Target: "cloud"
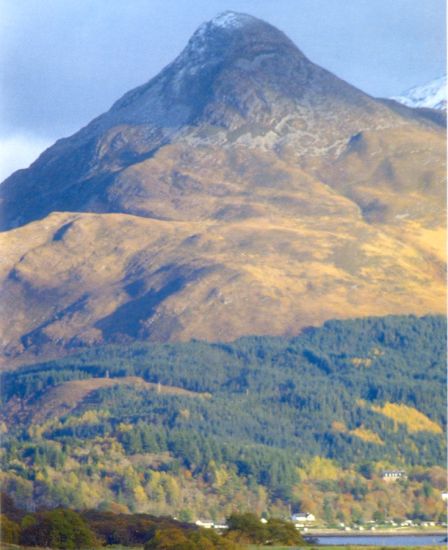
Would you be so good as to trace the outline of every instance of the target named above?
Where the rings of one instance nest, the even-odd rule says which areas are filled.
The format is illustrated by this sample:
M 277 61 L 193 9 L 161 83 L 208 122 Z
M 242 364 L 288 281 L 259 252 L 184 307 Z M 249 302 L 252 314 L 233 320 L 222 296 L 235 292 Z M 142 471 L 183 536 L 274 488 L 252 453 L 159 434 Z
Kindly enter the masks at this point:
M 47 148 L 52 144 L 54 140 L 33 136 L 21 134 L 15 134 L 0 139 L 0 183 L 15 171 L 22 168 L 26 168 Z

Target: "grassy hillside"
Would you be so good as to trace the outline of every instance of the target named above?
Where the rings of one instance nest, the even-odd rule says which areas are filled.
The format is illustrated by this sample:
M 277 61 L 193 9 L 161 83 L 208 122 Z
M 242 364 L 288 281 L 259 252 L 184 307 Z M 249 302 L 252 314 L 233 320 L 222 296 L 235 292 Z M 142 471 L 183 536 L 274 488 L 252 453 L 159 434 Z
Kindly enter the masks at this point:
M 327 525 L 337 520 L 331 505 L 337 503 L 341 517 L 362 520 L 390 517 L 436 518 L 443 508 L 440 493 L 444 486 L 446 412 L 445 407 L 445 345 L 446 323 L 444 317 L 400 317 L 327 322 L 322 328 L 307 330 L 295 338 L 243 338 L 231 344 L 190 343 L 186 344 L 107 346 L 60 360 L 27 367 L 3 374 L 3 483 L 23 506 L 59 504 L 80 507 L 110 506 L 114 502 L 127 509 L 156 513 L 178 513 L 187 520 L 192 513 L 222 517 L 234 508 L 263 510 L 312 509 Z M 383 468 L 404 468 L 409 475 L 406 481 L 389 487 L 380 480 Z

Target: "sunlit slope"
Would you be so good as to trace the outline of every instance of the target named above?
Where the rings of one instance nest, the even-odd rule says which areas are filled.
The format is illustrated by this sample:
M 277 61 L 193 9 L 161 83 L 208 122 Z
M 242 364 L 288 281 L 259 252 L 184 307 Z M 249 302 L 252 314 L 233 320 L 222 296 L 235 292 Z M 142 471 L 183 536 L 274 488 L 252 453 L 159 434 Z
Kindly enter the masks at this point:
M 39 424 L 52 419 L 59 418 L 78 411 L 79 407 L 89 399 L 94 392 L 106 388 L 113 388 L 117 386 L 125 386 L 129 388 L 138 388 L 161 395 L 201 398 L 210 398 L 210 394 L 189 391 L 182 388 L 147 382 L 143 378 L 136 376 L 126 376 L 119 378 L 90 378 L 82 380 L 70 380 L 53 387 L 48 391 L 40 392 L 38 397 L 34 396 L 25 403 L 13 399 L 8 402 L 3 411 L 3 417 L 12 422 Z M 85 415 L 88 422 L 89 410 Z
M 1 235 L 3 258 L 3 312 L 2 339 L 8 355 L 16 356 L 24 351 L 40 353 L 109 341 L 124 342 L 139 339 L 158 341 L 191 339 L 230 340 L 245 334 L 292 334 L 309 324 L 319 324 L 329 318 L 406 313 L 444 312 L 445 283 L 442 260 L 443 228 L 427 228 L 415 220 L 402 219 L 390 225 L 370 225 L 352 202 L 316 180 L 305 191 L 290 189 L 287 200 L 269 202 L 269 192 L 264 190 L 264 211 L 255 216 L 232 216 L 228 219 L 165 221 L 120 214 L 85 214 L 55 213 L 42 220 Z M 305 194 L 317 205 L 313 215 L 294 215 L 294 198 L 299 204 Z

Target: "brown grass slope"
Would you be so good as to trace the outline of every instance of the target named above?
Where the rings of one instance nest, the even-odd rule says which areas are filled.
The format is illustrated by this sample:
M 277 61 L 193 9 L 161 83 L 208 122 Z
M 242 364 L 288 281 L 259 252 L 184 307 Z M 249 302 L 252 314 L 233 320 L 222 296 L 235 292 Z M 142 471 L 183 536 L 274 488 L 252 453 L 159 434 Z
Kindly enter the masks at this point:
M 7 424 L 21 422 L 38 424 L 50 419 L 60 418 L 74 411 L 94 392 L 99 389 L 113 387 L 118 385 L 131 386 L 136 386 L 140 389 L 148 390 L 167 395 L 178 395 L 195 398 L 210 398 L 211 394 L 190 391 L 182 388 L 147 382 L 139 376 L 128 376 L 119 378 L 92 378 L 84 380 L 75 380 L 62 383 L 26 400 L 14 399 L 10 400 L 1 412 L 1 417 Z
M 445 130 L 414 111 L 371 98 L 312 63 L 281 33 L 263 22 L 244 18 L 244 29 L 220 29 L 212 22 L 198 31 L 178 58 L 153 80 L 123 97 L 112 109 L 70 138 L 56 143 L 29 170 L 16 173 L 0 187 L 4 232 L 0 234 L 2 295 L 1 338 L 4 364 L 11 365 L 42 355 L 65 353 L 83 346 L 110 342 L 190 340 L 230 340 L 246 334 L 290 334 L 332 318 L 409 313 L 439 313 L 445 311 Z

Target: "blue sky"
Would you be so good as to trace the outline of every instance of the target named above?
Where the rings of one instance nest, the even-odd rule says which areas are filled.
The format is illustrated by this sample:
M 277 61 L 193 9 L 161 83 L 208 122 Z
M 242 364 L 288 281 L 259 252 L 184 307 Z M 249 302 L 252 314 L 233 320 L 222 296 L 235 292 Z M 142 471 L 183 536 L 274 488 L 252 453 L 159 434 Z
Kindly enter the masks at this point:
M 249 13 L 266 20 L 283 30 L 310 59 L 372 95 L 391 96 L 417 84 L 421 84 L 445 73 L 445 0 L 128 0 L 0 0 L 0 60 L 2 68 L 0 94 L 0 181 L 16 168 L 27 166 L 40 151 L 58 138 L 72 133 L 105 110 L 127 90 L 148 80 L 174 58 L 200 23 L 227 9 Z

